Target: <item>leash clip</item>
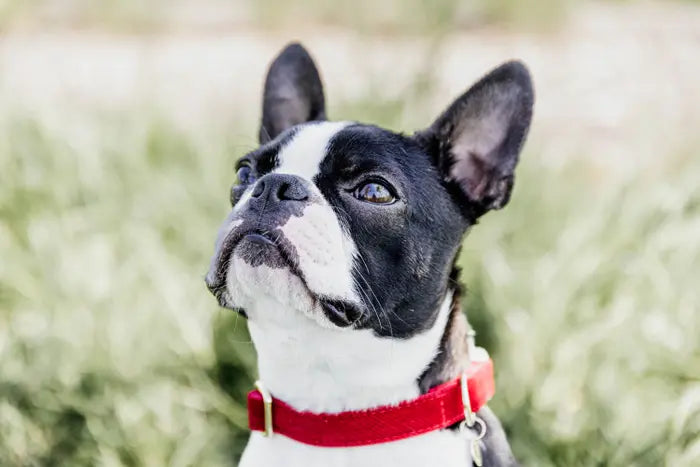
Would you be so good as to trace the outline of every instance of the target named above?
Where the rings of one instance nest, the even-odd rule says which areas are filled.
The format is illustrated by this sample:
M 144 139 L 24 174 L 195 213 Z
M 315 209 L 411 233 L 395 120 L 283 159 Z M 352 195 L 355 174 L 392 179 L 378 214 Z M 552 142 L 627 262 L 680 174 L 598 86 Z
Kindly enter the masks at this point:
M 472 428 L 478 419 L 478 418 L 472 410 L 468 387 L 468 380 L 467 373 L 465 370 L 460 377 L 460 387 L 464 410 L 465 420 L 467 427 Z M 488 353 L 484 348 L 476 346 L 474 340 L 475 333 L 471 329 L 468 334 L 468 342 L 470 362 L 483 362 L 488 361 L 489 357 Z M 485 424 L 482 423 L 485 432 Z
M 466 373 L 463 373 L 460 378 L 460 383 L 461 387 L 465 418 L 461 423 L 459 427 L 460 431 L 466 435 L 468 429 L 472 428 L 478 424 L 478 432 L 477 437 L 470 441 L 470 450 L 473 464 L 479 467 L 483 467 L 483 458 L 479 441 L 485 437 L 487 429 L 485 422 L 472 411 L 468 390 L 467 379 Z
M 485 422 L 473 412 L 469 395 L 468 386 L 468 380 L 466 372 L 463 372 L 460 378 L 460 383 L 465 419 L 460 425 L 460 431 L 466 434 L 468 428 L 473 428 L 476 424 L 479 428 L 477 437 L 472 440 L 470 444 L 470 448 L 473 464 L 479 467 L 483 467 L 483 458 L 479 441 L 485 437 L 487 429 Z M 468 341 L 470 360 L 476 362 L 485 361 L 489 358 L 486 350 L 475 345 L 475 333 L 471 329 L 468 334 Z
M 470 398 L 468 390 L 468 380 L 466 372 L 461 374 L 460 381 L 461 392 L 462 398 L 465 418 L 464 422 L 468 428 L 473 427 L 476 419 L 476 415 L 472 410 Z
M 475 416 L 475 422 L 479 427 L 479 432 L 476 438 L 472 439 L 470 443 L 470 451 L 472 459 L 473 464 L 479 467 L 483 467 L 483 458 L 479 442 L 485 437 L 486 433 L 486 425 L 484 421 L 479 417 Z M 468 429 L 465 420 L 461 423 L 459 428 L 462 433 L 466 435 Z
M 261 380 L 255 381 L 255 386 L 258 391 L 261 395 L 263 400 L 264 414 L 264 436 L 269 437 L 273 436 L 272 409 L 272 397 L 270 393 L 266 388 Z

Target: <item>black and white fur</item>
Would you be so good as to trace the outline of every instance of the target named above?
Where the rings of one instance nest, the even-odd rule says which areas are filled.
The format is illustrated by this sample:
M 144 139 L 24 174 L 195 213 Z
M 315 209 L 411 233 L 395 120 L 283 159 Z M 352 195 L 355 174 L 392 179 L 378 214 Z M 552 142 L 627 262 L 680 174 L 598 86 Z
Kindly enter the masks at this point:
M 206 283 L 222 305 L 246 316 L 258 356 L 259 375 L 274 396 L 303 411 L 334 412 L 365 409 L 411 399 L 441 383 L 458 376 L 468 363 L 467 322 L 461 311 L 455 261 L 464 233 L 486 212 L 506 205 L 512 190 L 515 166 L 530 123 L 534 96 L 528 71 L 520 62 L 508 62 L 489 73 L 456 100 L 430 127 L 411 136 L 356 122 L 326 122 L 323 91 L 318 72 L 306 50 L 293 43 L 282 51 L 270 68 L 265 86 L 259 148 L 245 155 L 238 163 L 241 180 L 232 188 L 232 210 L 220 229 Z M 268 438 L 254 432 L 240 462 L 242 466 L 470 466 L 469 438 L 453 428 L 398 441 L 357 448 L 317 448 L 278 435 Z M 488 408 L 479 412 L 488 425 L 488 436 L 482 443 L 486 465 L 512 465 L 514 461 L 500 424 Z M 393 202 L 380 204 L 358 196 L 358 190 L 371 182 L 389 190 Z

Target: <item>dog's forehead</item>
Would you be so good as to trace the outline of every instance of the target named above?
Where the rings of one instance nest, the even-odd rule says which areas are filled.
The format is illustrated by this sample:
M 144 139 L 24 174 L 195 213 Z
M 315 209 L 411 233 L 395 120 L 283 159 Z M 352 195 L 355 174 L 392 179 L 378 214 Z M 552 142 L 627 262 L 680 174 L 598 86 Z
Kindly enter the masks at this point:
M 297 129 L 288 141 L 281 146 L 277 155 L 275 172 L 296 175 L 311 180 L 319 173 L 322 161 L 327 157 L 329 145 L 336 135 L 351 124 L 350 122 L 320 122 L 305 125 Z
M 338 170 L 344 171 L 350 168 L 363 168 L 369 170 L 380 167 L 384 169 L 399 170 L 405 165 L 405 155 L 411 150 L 410 143 L 399 135 L 375 126 L 345 121 L 341 122 L 314 122 L 298 125 L 289 129 L 274 140 L 249 153 L 246 158 L 255 161 L 258 172 L 262 174 L 273 172 L 296 175 L 309 180 L 315 180 L 323 171 L 327 175 Z

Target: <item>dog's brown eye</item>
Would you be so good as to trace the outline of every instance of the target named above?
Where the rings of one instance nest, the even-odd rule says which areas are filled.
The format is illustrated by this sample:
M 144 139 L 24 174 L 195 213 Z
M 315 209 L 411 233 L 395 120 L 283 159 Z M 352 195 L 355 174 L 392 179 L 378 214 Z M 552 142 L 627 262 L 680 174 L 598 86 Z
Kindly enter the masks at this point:
M 251 167 L 244 165 L 239 168 L 237 172 L 237 176 L 240 184 L 246 185 L 254 182 L 256 178 L 252 171 Z
M 390 204 L 394 202 L 395 198 L 387 187 L 377 182 L 371 182 L 357 188 L 354 192 L 354 195 L 357 199 L 371 203 L 382 204 Z

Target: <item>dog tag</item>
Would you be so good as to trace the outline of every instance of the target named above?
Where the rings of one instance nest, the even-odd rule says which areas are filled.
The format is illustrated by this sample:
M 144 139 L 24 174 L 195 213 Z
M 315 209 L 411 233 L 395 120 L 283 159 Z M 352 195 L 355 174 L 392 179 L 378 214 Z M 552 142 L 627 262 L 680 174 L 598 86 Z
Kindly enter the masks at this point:
M 481 449 L 479 443 L 476 439 L 471 442 L 471 453 L 473 464 L 479 467 L 483 467 L 483 461 Z

